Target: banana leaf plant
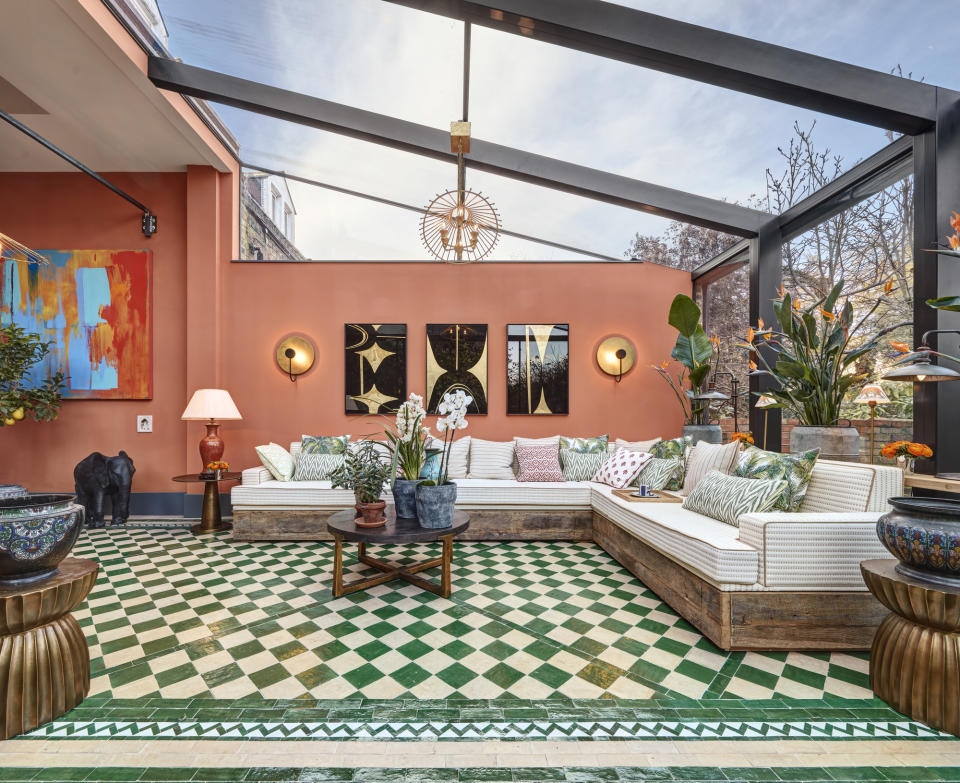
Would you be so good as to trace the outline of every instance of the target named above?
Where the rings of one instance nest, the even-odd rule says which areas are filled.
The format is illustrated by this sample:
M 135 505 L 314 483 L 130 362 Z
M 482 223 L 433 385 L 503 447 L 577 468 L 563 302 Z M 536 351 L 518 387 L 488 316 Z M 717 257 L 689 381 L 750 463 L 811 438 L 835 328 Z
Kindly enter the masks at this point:
M 672 301 L 667 322 L 679 332 L 677 340 L 670 357 L 680 364 L 682 369 L 675 377 L 669 373 L 670 362 L 666 361 L 653 367 L 669 385 L 680 403 L 686 425 L 707 424 L 709 404 L 695 399 L 696 394 L 705 389 L 711 370 L 716 341 L 708 337 L 700 322 L 701 310 L 693 299 L 687 295 L 679 294 Z
M 839 301 L 845 285 L 841 279 L 826 296 L 806 306 L 782 288 L 772 306 L 780 329 L 764 328 L 763 322 L 748 331 L 746 342 L 739 345 L 748 351 L 750 359 L 750 374 L 772 377 L 780 387 L 762 392 L 776 400 L 779 407 L 785 409 L 806 426 L 833 426 L 839 423 L 841 404 L 850 388 L 863 383 L 867 374 L 856 371 L 856 362 L 877 349 L 880 337 L 897 326 L 882 329 L 867 340 L 859 340 L 858 335 L 870 321 L 872 315 L 893 289 L 891 281 L 885 285 L 883 294 L 855 324 L 853 305 L 847 300 L 840 306 Z

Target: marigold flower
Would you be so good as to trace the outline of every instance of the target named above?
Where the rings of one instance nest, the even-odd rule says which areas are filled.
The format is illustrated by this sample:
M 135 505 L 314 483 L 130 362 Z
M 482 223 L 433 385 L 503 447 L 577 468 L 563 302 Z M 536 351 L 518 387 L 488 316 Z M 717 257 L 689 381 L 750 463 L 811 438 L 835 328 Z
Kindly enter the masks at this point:
M 933 452 L 932 448 L 924 444 L 920 444 L 922 445 L 922 451 L 921 456 L 925 458 L 929 458 L 933 456 Z
M 733 432 L 730 437 L 731 437 L 731 442 L 738 441 L 744 443 L 752 444 L 755 442 L 753 436 L 748 432 Z
M 912 443 L 907 446 L 907 451 L 912 455 L 916 457 L 922 456 L 923 450 L 922 444 Z

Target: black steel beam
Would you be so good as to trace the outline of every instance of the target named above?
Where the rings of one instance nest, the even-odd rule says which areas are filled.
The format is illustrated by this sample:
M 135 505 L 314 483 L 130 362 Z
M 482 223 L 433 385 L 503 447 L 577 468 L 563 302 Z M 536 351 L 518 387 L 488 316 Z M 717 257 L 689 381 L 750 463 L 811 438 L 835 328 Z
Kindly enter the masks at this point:
M 771 219 L 761 230 L 758 237 L 751 242 L 751 250 L 749 284 L 749 312 L 750 324 L 757 325 L 759 317 L 769 326 L 775 326 L 776 320 L 773 308 L 773 300 L 782 281 L 782 240 L 777 219 Z M 767 409 L 767 414 L 754 406 L 759 396 L 778 384 L 768 375 L 751 375 L 749 381 L 749 414 L 750 430 L 759 444 L 763 440 L 765 450 L 780 451 L 782 444 L 782 422 L 781 409 L 775 408 Z M 775 359 L 767 346 L 758 340 L 760 351 L 767 351 L 767 358 L 772 364 Z
M 931 126 L 936 118 L 936 87 L 788 48 L 683 22 L 599 0 L 387 0 L 397 4 L 609 58 L 875 126 L 914 135 Z
M 277 118 L 455 164 L 457 156 L 449 151 L 449 132 L 192 66 L 166 58 L 150 57 L 148 76 L 156 86 Z M 472 139 L 467 167 L 544 187 L 746 237 L 753 237 L 771 217 L 767 213 L 488 142 Z

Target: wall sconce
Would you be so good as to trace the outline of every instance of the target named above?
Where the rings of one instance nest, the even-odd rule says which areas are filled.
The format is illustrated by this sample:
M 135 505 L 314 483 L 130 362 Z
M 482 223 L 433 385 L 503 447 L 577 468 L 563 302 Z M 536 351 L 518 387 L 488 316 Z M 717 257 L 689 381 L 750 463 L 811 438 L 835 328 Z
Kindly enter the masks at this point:
M 286 336 L 278 343 L 275 353 L 275 360 L 280 369 L 287 374 L 292 382 L 296 382 L 297 377 L 307 372 L 313 365 L 315 361 L 316 348 L 312 342 L 304 336 L 291 334 Z
M 636 361 L 636 348 L 630 340 L 621 336 L 610 336 L 603 339 L 597 348 L 597 363 L 602 371 L 614 377 L 615 382 L 619 383 L 624 375 L 633 367 Z

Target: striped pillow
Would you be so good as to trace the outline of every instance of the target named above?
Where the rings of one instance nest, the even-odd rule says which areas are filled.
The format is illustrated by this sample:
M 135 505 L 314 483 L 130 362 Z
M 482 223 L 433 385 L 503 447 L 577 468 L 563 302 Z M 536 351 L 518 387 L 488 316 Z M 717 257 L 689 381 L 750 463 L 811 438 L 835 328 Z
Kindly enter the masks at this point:
M 560 449 L 560 457 L 564 481 L 590 481 L 606 459 L 606 453 L 583 453 L 567 449 Z
M 345 463 L 345 456 L 341 454 L 331 454 L 301 453 L 297 459 L 296 466 L 292 479 L 294 481 L 321 481 L 330 479 L 331 474 Z
M 706 474 L 693 491 L 682 503 L 683 508 L 696 512 L 733 526 L 738 527 L 740 517 L 745 514 L 760 513 L 770 510 L 785 490 L 787 481 L 779 479 L 752 479 L 726 475 L 717 470 L 711 470 Z
M 496 442 L 472 438 L 470 442 L 470 459 L 469 478 L 514 480 L 515 476 L 512 466 L 514 455 L 514 441 Z
M 458 437 L 451 445 L 447 461 L 447 479 L 467 478 L 471 436 Z M 443 439 L 432 438 L 427 443 L 427 449 L 443 450 Z
M 737 440 L 728 444 L 713 444 L 701 441 L 695 445 L 686 461 L 685 472 L 681 494 L 688 495 L 693 491 L 701 480 L 712 470 L 717 470 L 724 474 L 731 473 L 736 464 L 740 449 L 740 444 Z

